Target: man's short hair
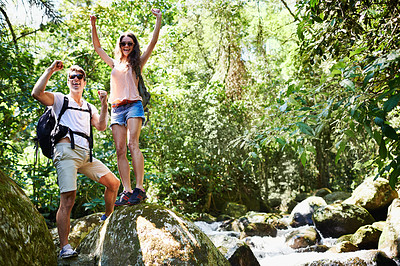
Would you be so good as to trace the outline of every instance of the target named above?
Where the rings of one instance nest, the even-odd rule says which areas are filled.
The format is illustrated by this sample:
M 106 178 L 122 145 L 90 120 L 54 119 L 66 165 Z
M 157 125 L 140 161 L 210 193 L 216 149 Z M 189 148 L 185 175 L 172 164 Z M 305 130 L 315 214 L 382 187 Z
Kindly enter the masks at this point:
M 67 72 L 68 78 L 69 78 L 70 73 L 75 71 L 76 72 L 83 74 L 84 78 L 85 81 L 86 79 L 86 74 L 83 68 L 77 65 L 72 65 Z

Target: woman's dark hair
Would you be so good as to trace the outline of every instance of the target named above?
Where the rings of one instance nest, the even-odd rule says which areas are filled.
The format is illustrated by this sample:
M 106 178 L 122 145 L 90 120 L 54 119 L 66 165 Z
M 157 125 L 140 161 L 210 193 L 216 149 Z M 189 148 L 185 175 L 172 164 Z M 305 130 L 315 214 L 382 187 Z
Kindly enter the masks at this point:
M 134 44 L 133 49 L 129 55 L 128 56 L 128 61 L 131 66 L 133 71 L 135 71 L 136 75 L 138 76 L 140 69 L 140 58 L 141 54 L 139 42 L 134 34 L 130 32 L 129 32 L 122 33 L 117 42 L 114 53 L 115 55 L 115 59 L 121 61 L 121 60 L 123 56 L 121 50 L 120 43 L 124 37 L 128 37 L 132 39 Z

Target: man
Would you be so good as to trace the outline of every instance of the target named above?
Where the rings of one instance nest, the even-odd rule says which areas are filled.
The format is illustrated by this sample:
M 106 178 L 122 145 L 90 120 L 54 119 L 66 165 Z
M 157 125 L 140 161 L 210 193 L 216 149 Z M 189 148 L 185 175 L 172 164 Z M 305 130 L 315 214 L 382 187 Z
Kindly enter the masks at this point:
M 69 67 L 67 81 L 70 93 L 65 97 L 68 97 L 68 108 L 62 116 L 59 123 L 63 128 L 68 127 L 68 134 L 61 138 L 55 146 L 53 154 L 53 162 L 57 171 L 58 183 L 60 190 L 60 205 L 56 215 L 57 227 L 60 240 L 60 245 L 61 249 L 59 257 L 64 258 L 72 257 L 78 255 L 76 251 L 68 244 L 68 237 L 70 229 L 70 215 L 75 201 L 77 185 L 77 172 L 80 172 L 93 180 L 102 184 L 106 187 L 104 195 L 105 201 L 105 213 L 102 217 L 103 221 L 113 212 L 120 182 L 112 172 L 102 163 L 91 156 L 88 139 L 83 136 L 90 136 L 90 122 L 97 130 L 104 131 L 107 127 L 108 112 L 107 99 L 107 92 L 100 90 L 98 91 L 101 104 L 100 116 L 97 110 L 93 105 L 87 103 L 82 96 L 86 82 L 85 71 L 77 65 Z M 65 95 L 58 92 L 49 92 L 44 90 L 53 73 L 63 69 L 63 61 L 56 60 L 52 64 L 42 75 L 34 86 L 32 93 L 33 97 L 46 106 L 52 106 L 57 118 L 63 105 Z M 71 134 L 71 132 L 79 132 L 84 134 Z M 91 122 L 89 109 L 91 110 L 92 116 Z

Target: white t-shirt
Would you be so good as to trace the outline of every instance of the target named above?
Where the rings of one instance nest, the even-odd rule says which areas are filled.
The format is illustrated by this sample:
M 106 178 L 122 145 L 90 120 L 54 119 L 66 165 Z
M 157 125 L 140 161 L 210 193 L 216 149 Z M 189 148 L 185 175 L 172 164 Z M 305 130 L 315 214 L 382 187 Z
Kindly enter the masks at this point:
M 89 112 L 70 109 L 67 109 L 61 118 L 60 123 L 62 125 L 69 127 L 72 131 L 76 131 L 84 133 L 88 136 L 90 136 L 90 116 Z M 59 92 L 53 93 L 54 97 L 54 103 L 52 107 L 57 117 L 58 117 L 64 102 L 64 97 L 65 95 Z M 84 110 L 88 110 L 87 102 L 82 98 L 82 104 L 80 107 L 77 102 L 68 94 L 67 96 L 69 101 L 68 106 Z M 89 149 L 89 143 L 87 139 L 78 135 L 74 134 L 74 141 L 77 146 L 84 148 Z M 92 116 L 99 113 L 95 106 L 89 103 L 91 108 Z M 69 137 L 68 133 L 65 137 Z

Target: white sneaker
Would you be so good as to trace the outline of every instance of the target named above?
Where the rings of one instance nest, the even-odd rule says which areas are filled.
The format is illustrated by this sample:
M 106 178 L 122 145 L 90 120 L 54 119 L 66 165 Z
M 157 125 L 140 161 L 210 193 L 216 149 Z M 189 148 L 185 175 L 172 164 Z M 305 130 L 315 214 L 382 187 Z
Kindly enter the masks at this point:
M 66 245 L 62 248 L 60 252 L 59 257 L 64 259 L 65 258 L 75 257 L 79 255 L 78 254 L 75 250 L 73 250 L 70 244 L 68 244 Z

